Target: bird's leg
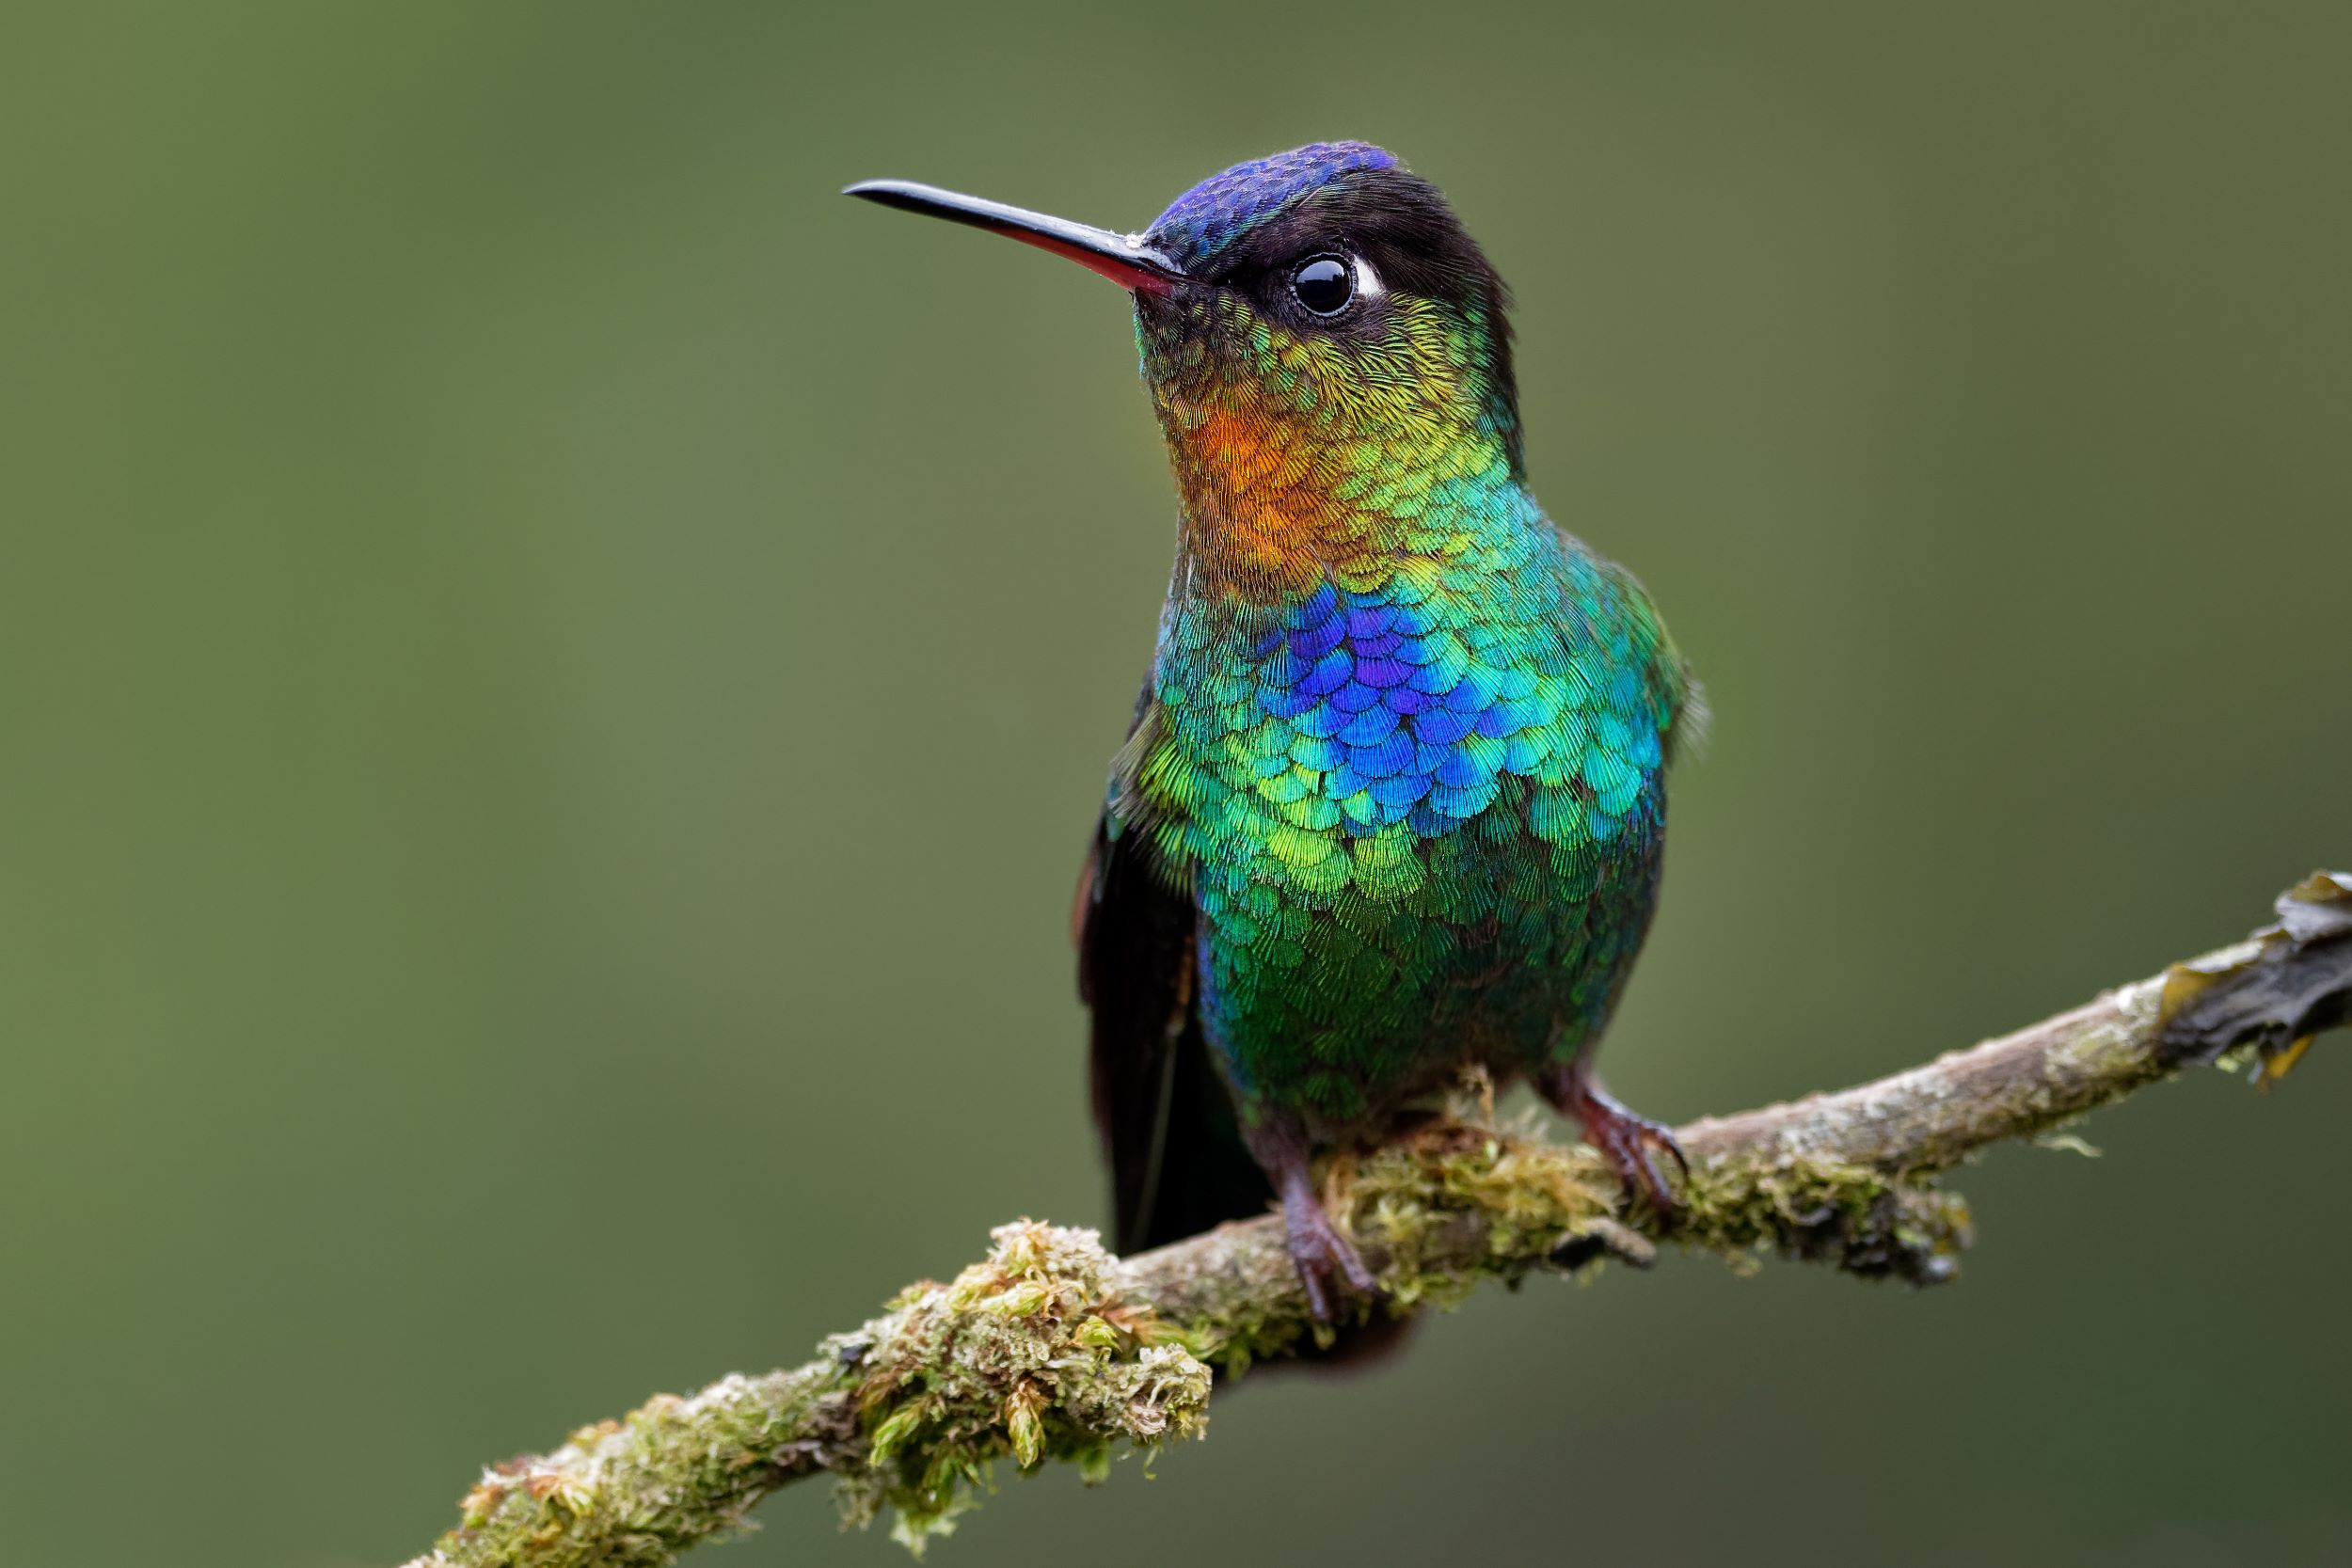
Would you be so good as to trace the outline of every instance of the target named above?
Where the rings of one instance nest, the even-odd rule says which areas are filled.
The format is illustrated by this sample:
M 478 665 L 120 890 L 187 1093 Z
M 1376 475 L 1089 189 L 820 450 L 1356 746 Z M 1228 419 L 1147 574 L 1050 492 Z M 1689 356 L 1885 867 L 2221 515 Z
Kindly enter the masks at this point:
M 1616 1172 L 1630 1196 L 1645 1196 L 1661 1215 L 1671 1218 L 1680 1213 L 1682 1204 L 1666 1181 L 1652 1150 L 1662 1149 L 1676 1163 L 1687 1181 L 1690 1172 L 1688 1160 L 1669 1127 L 1635 1114 L 1607 1092 L 1593 1070 L 1589 1045 L 1567 1061 L 1548 1067 L 1537 1076 L 1537 1087 L 1555 1109 L 1581 1121 L 1586 1138 Z
M 1244 1135 L 1251 1152 L 1272 1180 L 1280 1198 L 1290 1253 L 1316 1323 L 1333 1323 L 1332 1280 L 1337 1275 L 1351 1288 L 1366 1296 L 1378 1296 L 1380 1287 L 1349 1238 L 1325 1210 L 1311 1181 L 1309 1139 L 1295 1120 L 1267 1116 L 1248 1128 Z

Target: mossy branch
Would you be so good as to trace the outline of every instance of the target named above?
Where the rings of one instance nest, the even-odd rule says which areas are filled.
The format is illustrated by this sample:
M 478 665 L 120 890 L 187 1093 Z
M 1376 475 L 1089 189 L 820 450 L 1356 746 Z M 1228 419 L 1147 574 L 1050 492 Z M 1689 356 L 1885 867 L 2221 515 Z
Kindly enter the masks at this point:
M 1058 1456 L 1098 1480 L 1121 1449 L 1151 1449 L 1203 1431 L 1213 1367 L 1226 1373 L 1301 1349 L 1316 1334 L 1274 1217 L 1222 1227 L 1122 1261 L 1105 1253 L 1092 1232 L 1022 1222 L 998 1228 L 991 1256 L 946 1284 L 916 1284 L 859 1330 L 825 1340 L 818 1360 L 759 1377 L 729 1376 L 689 1399 L 661 1395 L 627 1418 L 579 1430 L 555 1451 L 493 1466 L 462 1502 L 460 1523 L 412 1568 L 650 1568 L 711 1537 L 746 1528 L 749 1510 L 772 1490 L 822 1470 L 836 1476 L 845 1519 L 863 1524 L 889 1505 L 910 1546 L 946 1530 L 986 1485 L 992 1462 L 1010 1456 L 1024 1471 Z M 1997 1140 L 2048 1136 L 2071 1119 L 2194 1064 L 2247 1061 L 2265 1083 L 2284 1073 L 2317 1033 L 2352 1018 L 2352 875 L 2318 873 L 2280 898 L 2278 925 L 2013 1034 L 1855 1088 L 1689 1125 L 1678 1132 L 1692 1165 L 1680 1217 L 1622 1210 L 1615 1182 L 1589 1151 L 1494 1126 L 1490 1102 L 1417 1129 L 1386 1148 L 1327 1165 L 1325 1200 L 1352 1228 L 1398 1314 L 1461 1297 L 1480 1279 L 1584 1267 L 1607 1257 L 1645 1265 L 1664 1240 L 1745 1260 L 1765 1250 L 1925 1284 L 1948 1278 L 1970 1234 L 1965 1204 L 1935 1184 L 1935 1175 Z

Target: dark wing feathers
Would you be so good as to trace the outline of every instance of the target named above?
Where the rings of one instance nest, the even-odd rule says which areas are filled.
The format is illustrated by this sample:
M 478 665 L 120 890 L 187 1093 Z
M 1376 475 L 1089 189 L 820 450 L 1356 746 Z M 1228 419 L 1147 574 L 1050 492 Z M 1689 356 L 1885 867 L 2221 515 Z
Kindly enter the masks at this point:
M 1168 882 L 1154 863 L 1147 832 L 1117 832 L 1106 813 L 1081 878 L 1073 922 L 1078 949 L 1080 993 L 1092 1013 L 1090 1066 L 1094 1113 L 1113 1178 L 1113 1247 L 1122 1255 L 1190 1235 L 1224 1221 L 1263 1212 L 1272 1189 L 1242 1143 L 1230 1097 L 1212 1062 L 1194 1005 L 1195 913 L 1189 895 Z

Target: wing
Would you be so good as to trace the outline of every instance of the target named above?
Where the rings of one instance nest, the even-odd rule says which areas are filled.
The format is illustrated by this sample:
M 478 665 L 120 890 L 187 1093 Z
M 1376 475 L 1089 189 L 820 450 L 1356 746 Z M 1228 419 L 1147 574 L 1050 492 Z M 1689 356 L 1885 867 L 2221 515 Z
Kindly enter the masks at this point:
M 1262 1213 L 1273 1196 L 1270 1185 L 1243 1144 L 1230 1095 L 1211 1058 L 1194 1003 L 1196 919 L 1190 895 L 1162 874 L 1147 832 L 1125 829 L 1106 811 L 1080 880 L 1073 922 L 1078 951 L 1080 993 L 1092 1014 L 1090 1063 L 1094 1114 L 1113 1180 L 1115 1250 L 1124 1254 L 1190 1235 L 1226 1220 Z

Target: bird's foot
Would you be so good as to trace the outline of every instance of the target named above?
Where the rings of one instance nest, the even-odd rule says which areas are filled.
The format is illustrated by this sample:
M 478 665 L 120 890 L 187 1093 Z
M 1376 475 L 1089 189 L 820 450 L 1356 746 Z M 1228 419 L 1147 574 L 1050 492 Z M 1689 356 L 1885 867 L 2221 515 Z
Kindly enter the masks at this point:
M 1382 1295 L 1378 1283 L 1350 1239 L 1323 1207 L 1302 1174 L 1298 1181 L 1284 1181 L 1283 1205 L 1289 1252 L 1297 1272 L 1315 1323 L 1328 1324 L 1335 1321 L 1333 1288 L 1336 1278 L 1362 1296 L 1377 1299 Z
M 1636 1115 L 1594 1083 L 1581 1077 L 1570 1085 L 1569 1103 L 1562 1107 L 1581 1120 L 1587 1139 L 1623 1180 L 1629 1196 L 1644 1196 L 1664 1219 L 1678 1217 L 1683 1206 L 1654 1155 L 1659 1149 L 1670 1156 L 1687 1183 L 1691 1165 L 1672 1131 L 1663 1124 Z

